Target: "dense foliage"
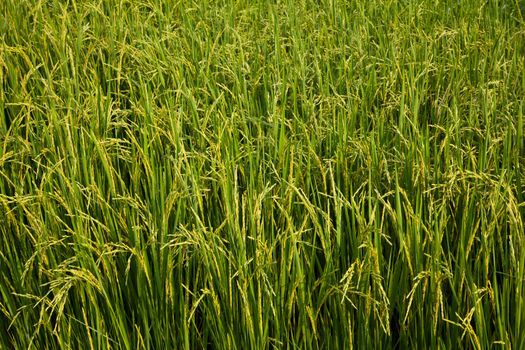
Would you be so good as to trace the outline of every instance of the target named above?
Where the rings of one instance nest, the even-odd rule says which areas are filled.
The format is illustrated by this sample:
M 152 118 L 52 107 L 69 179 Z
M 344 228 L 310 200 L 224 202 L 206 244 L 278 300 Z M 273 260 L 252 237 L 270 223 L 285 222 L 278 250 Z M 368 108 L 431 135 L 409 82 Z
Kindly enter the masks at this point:
M 525 349 L 525 144 L 524 140 L 525 80 L 525 6 L 522 0 L 455 1 L 391 0 L 212 1 L 138 0 L 1 0 L 0 15 L 0 348 L 63 349 L 148 349 L 397 348 Z

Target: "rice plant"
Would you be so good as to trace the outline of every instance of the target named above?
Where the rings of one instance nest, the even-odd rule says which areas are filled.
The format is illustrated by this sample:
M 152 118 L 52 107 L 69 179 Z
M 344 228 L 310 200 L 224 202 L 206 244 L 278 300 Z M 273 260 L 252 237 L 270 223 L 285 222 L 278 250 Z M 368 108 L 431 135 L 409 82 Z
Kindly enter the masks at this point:
M 525 4 L 520 0 L 429 1 L 248 0 L 2 0 L 0 12 L 0 349 L 411 349 L 525 349 Z

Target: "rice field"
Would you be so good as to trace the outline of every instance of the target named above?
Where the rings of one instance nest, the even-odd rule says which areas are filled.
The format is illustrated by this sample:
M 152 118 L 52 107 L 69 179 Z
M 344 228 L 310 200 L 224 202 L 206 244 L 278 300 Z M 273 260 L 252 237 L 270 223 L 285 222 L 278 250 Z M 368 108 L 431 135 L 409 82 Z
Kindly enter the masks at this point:
M 525 3 L 521 0 L 403 0 L 252 0 L 1 0 L 0 15 L 0 349 L 525 349 Z

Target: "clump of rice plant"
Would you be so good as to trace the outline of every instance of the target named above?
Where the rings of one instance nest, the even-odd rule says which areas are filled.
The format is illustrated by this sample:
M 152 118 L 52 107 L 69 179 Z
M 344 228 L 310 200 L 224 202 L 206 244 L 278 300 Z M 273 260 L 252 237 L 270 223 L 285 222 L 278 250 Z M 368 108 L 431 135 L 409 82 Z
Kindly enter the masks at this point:
M 112 349 L 433 348 L 525 348 L 525 149 L 523 116 L 525 108 L 525 9 L 521 1 L 490 0 L 462 2 L 417 0 L 323 1 L 2 0 L 0 12 L 0 349 Z

